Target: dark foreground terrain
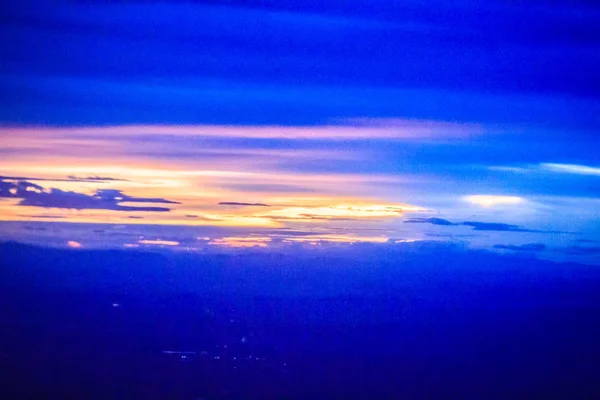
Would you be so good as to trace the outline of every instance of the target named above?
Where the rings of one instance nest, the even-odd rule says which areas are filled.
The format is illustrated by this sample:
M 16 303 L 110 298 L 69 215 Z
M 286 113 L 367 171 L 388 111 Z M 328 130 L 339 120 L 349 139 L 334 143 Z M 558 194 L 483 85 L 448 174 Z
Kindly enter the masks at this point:
M 441 247 L 400 246 L 393 249 L 358 249 L 348 252 L 282 254 L 176 255 L 164 253 L 43 249 L 11 243 L 0 245 L 0 398 L 123 399 L 339 398 L 475 399 L 542 398 L 589 399 L 600 396 L 600 274 L 597 268 L 470 252 Z

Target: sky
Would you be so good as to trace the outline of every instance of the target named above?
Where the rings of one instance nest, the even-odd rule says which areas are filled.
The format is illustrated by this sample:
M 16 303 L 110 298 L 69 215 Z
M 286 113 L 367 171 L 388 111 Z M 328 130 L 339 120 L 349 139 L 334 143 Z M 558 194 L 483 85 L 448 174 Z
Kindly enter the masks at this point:
M 43 245 L 75 247 L 164 248 L 190 251 L 345 246 L 367 241 L 385 246 L 414 241 L 448 242 L 505 254 L 599 264 L 600 251 L 600 5 L 584 0 L 485 1 L 396 1 L 336 0 L 328 2 L 237 1 L 107 2 L 89 1 L 62 4 L 25 0 L 0 11 L 0 238 Z

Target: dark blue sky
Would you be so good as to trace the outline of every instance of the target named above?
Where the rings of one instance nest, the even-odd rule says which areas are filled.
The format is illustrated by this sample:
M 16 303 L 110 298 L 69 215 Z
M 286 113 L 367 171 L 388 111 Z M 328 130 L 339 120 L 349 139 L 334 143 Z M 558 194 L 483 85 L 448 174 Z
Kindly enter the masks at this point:
M 584 236 L 598 237 L 600 185 L 600 6 L 592 1 L 376 1 L 237 1 L 148 3 L 84 1 L 71 4 L 25 0 L 0 10 L 0 123 L 5 141 L 1 175 L 61 180 L 68 174 L 58 166 L 74 163 L 84 171 L 104 171 L 153 190 L 134 192 L 138 186 L 113 184 L 112 188 L 143 198 L 174 198 L 183 204 L 180 217 L 194 213 L 238 226 L 281 223 L 281 209 L 268 214 L 237 210 L 227 215 L 207 204 L 244 201 L 267 203 L 300 199 L 299 207 L 321 207 L 326 195 L 337 219 L 343 204 L 361 204 L 373 212 L 377 204 L 412 204 L 432 214 L 461 223 L 475 217 L 489 223 L 531 225 L 532 230 L 571 232 L 579 237 L 480 238 L 486 247 L 496 244 L 521 245 L 527 239 L 564 247 Z M 40 209 L 24 215 L 14 199 L 3 199 L 2 220 L 34 220 Z M 90 196 L 101 187 L 57 183 L 43 186 Z M 62 216 L 81 222 L 107 222 L 81 212 Z M 384 226 L 409 239 L 401 220 Z M 411 229 L 439 229 L 470 230 L 461 224 L 456 228 L 411 224 Z M 496 196 L 500 202 L 479 201 L 468 196 Z M 209 181 L 182 180 L 183 172 Z M 151 182 L 143 180 L 164 173 L 164 177 Z M 204 191 L 202 202 L 191 188 Z M 343 229 L 356 230 L 360 224 L 347 224 Z M 138 132 L 122 128 L 136 124 Z M 179 224 L 175 218 L 161 223 Z M 176 130 L 184 124 L 190 132 Z
M 565 1 L 533 2 L 474 1 L 456 2 L 379 1 L 291 2 L 270 1 L 182 2 L 151 4 L 130 2 L 108 5 L 103 2 L 82 2 L 68 6 L 58 6 L 53 2 L 24 2 L 2 11 L 2 101 L 13 106 L 4 109 L 2 120 L 21 123 L 106 124 L 139 122 L 234 123 L 321 123 L 331 118 L 357 116 L 398 117 L 568 125 L 591 129 L 600 125 L 597 113 L 600 87 L 600 8 L 591 2 Z M 76 108 L 78 116 L 64 115 Z

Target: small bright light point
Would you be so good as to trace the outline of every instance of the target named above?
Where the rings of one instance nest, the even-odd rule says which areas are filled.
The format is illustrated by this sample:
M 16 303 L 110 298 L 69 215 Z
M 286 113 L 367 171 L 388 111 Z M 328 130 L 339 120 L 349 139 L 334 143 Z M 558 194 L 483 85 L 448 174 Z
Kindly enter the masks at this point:
M 463 197 L 464 200 L 477 205 L 485 207 L 490 207 L 498 205 L 512 205 L 521 203 L 525 200 L 523 198 L 516 196 L 507 196 L 485 195 L 472 195 Z
M 75 248 L 80 248 L 82 247 L 81 243 L 74 241 L 68 241 L 67 243 L 68 247 Z

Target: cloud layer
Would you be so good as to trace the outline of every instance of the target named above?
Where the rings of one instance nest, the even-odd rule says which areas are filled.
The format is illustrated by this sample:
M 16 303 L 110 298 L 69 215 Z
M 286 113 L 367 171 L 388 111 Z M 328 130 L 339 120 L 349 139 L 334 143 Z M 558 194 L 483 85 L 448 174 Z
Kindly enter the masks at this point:
M 406 223 L 422 223 L 443 226 L 467 226 L 472 228 L 476 231 L 488 231 L 511 232 L 533 232 L 540 233 L 544 231 L 526 229 L 516 225 L 502 223 L 492 222 L 469 221 L 454 223 L 444 219 L 438 218 L 410 218 L 404 221 Z
M 120 190 L 108 189 L 101 189 L 90 195 L 74 192 L 69 192 L 54 188 L 46 189 L 42 186 L 25 181 L 16 181 L 0 180 L 0 198 L 9 198 L 20 199 L 18 205 L 45 208 L 56 208 L 80 210 L 101 210 L 124 211 L 167 212 L 171 208 L 163 207 L 150 207 L 128 206 L 119 203 L 155 203 L 180 204 L 177 202 L 159 198 L 151 198 L 133 197 L 123 194 Z

